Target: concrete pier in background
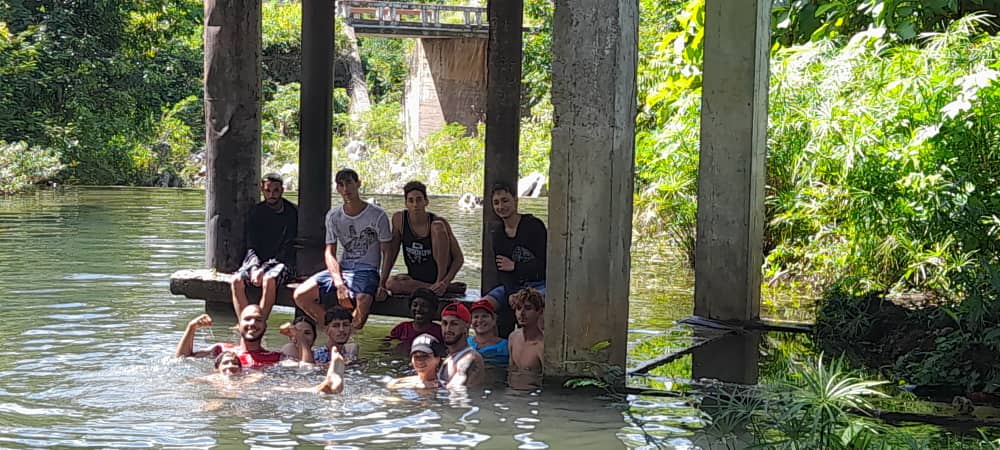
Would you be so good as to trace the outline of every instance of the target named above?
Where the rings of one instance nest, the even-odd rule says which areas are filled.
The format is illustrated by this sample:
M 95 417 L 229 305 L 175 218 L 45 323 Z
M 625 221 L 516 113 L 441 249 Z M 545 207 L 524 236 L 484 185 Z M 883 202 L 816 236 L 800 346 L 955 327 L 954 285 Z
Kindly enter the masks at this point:
M 625 367 L 627 339 L 634 165 L 638 20 L 637 0 L 556 0 L 553 26 L 553 72 L 552 101 L 554 109 L 550 174 L 549 223 L 544 369 L 545 377 L 600 376 L 610 366 Z
M 729 1 L 725 0 L 706 0 L 701 125 L 701 141 L 698 186 L 697 232 L 695 262 L 695 314 L 712 320 L 744 322 L 759 319 L 764 211 L 768 85 L 768 53 L 770 46 L 770 0 Z
M 458 123 L 465 126 L 467 135 L 475 134 L 479 123 L 484 121 L 486 112 L 487 66 L 487 40 L 479 38 L 422 38 L 416 40 L 410 59 L 410 74 L 405 86 L 403 114 L 408 147 L 413 148 L 430 135 L 442 129 L 447 123 Z
M 261 153 L 261 0 L 231 2 L 215 0 L 205 0 L 204 6 L 204 103 L 206 126 L 206 262 L 207 268 L 231 272 L 239 268 L 245 253 L 245 218 L 250 209 L 259 199 L 259 188 Z
M 325 216 L 331 205 L 332 138 L 334 54 L 335 3 L 327 0 L 302 0 L 302 55 L 301 78 L 300 137 L 299 145 L 298 240 L 300 247 L 297 253 L 296 271 L 300 275 L 309 275 L 324 268 L 323 253 L 325 245 Z

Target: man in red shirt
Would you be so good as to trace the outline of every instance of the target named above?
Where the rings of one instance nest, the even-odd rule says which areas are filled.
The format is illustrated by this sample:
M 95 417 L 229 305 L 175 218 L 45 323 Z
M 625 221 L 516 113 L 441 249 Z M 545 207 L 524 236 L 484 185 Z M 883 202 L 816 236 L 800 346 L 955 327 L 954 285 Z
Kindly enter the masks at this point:
M 210 315 L 203 314 L 190 321 L 181 340 L 178 344 L 175 356 L 182 357 L 216 357 L 225 351 L 232 351 L 237 354 L 244 368 L 256 368 L 274 365 L 282 359 L 283 353 L 265 350 L 260 343 L 268 327 L 262 311 L 258 305 L 247 305 L 240 314 L 238 329 L 241 336 L 240 345 L 225 343 L 216 344 L 206 350 L 194 351 L 193 346 L 194 336 L 197 329 L 213 325 Z

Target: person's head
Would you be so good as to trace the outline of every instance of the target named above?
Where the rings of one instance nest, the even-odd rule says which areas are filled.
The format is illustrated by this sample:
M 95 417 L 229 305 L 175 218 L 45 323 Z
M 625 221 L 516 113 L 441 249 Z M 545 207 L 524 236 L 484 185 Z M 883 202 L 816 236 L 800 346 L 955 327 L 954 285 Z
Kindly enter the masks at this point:
M 295 318 L 292 323 L 292 327 L 296 329 L 297 332 L 293 334 L 293 341 L 297 343 L 296 336 L 306 340 L 309 347 L 311 347 L 315 341 L 316 335 L 316 327 L 314 321 L 307 316 L 303 315 Z
M 415 322 L 423 324 L 429 323 L 433 320 L 434 314 L 437 310 L 439 299 L 437 295 L 431 290 L 424 288 L 419 288 L 410 295 L 409 302 L 410 313 Z
M 325 319 L 325 332 L 331 344 L 338 345 L 343 345 L 347 343 L 353 330 L 352 322 L 353 318 L 350 310 L 339 306 L 335 306 L 326 312 Z
M 428 200 L 426 191 L 426 187 L 421 181 L 410 181 L 404 185 L 405 206 L 410 213 L 423 212 L 428 204 Z
M 346 200 L 356 200 L 360 198 L 359 194 L 359 190 L 361 183 L 359 176 L 353 169 L 345 168 L 338 171 L 335 175 L 334 180 L 336 184 L 336 191 Z
M 446 355 L 446 347 L 436 338 L 429 334 L 425 333 L 416 337 L 412 343 L 410 351 L 411 365 L 417 373 L 423 377 L 430 376 L 435 376 L 442 358 Z
M 445 344 L 450 346 L 460 342 L 464 342 L 468 335 L 469 324 L 471 321 L 471 315 L 467 308 L 461 303 L 455 302 L 444 307 L 441 312 L 441 326 Z
M 517 212 L 517 199 L 510 184 L 503 182 L 498 182 L 493 185 L 491 189 L 491 199 L 493 208 L 496 215 L 501 219 L 506 219 Z
M 214 365 L 217 372 L 221 374 L 231 376 L 242 374 L 242 363 L 236 353 L 232 351 L 224 351 L 216 359 Z
M 247 342 L 259 342 L 265 334 L 267 327 L 266 320 L 260 307 L 254 303 L 245 307 L 241 312 L 238 326 L 240 334 L 243 340 Z
M 533 288 L 524 288 L 510 296 L 510 304 L 514 311 L 518 324 L 523 327 L 528 326 L 537 326 L 540 319 L 544 311 L 544 297 L 541 292 Z
M 261 192 L 266 203 L 270 206 L 277 206 L 281 201 L 284 190 L 283 184 L 283 180 L 279 174 L 275 173 L 268 173 L 261 179 Z
M 486 299 L 480 299 L 471 305 L 470 309 L 471 317 L 471 327 L 476 334 L 480 336 L 490 336 L 498 334 L 495 308 L 490 301 Z

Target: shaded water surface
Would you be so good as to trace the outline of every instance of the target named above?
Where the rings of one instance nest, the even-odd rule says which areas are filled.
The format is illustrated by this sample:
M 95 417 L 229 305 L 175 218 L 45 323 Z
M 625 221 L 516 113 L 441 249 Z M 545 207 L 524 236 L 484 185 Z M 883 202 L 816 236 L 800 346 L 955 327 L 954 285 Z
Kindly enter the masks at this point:
M 103 188 L 69 188 L 0 198 L 0 377 L 0 447 L 210 447 L 451 448 L 571 448 L 576 450 L 619 448 L 688 448 L 702 423 L 700 414 L 682 399 L 634 398 L 627 404 L 615 403 L 579 392 L 516 392 L 501 386 L 463 396 L 444 392 L 424 397 L 412 391 L 389 392 L 382 387 L 386 378 L 404 373 L 406 361 L 377 351 L 377 342 L 396 321 L 390 318 L 374 317 L 358 339 L 365 351 L 365 362 L 348 373 L 345 395 L 324 397 L 292 390 L 317 383 L 323 374 L 282 368 L 256 385 L 219 386 L 194 380 L 211 372 L 208 360 L 176 360 L 171 356 L 186 322 L 204 310 L 202 302 L 169 295 L 167 278 L 176 269 L 202 267 L 204 242 L 204 193 L 193 190 Z M 633 299 L 630 304 L 630 347 L 640 352 L 646 340 L 671 336 L 673 321 L 691 314 L 691 276 L 680 259 L 658 259 L 655 249 L 637 245 L 633 266 Z M 454 198 L 432 198 L 431 209 L 449 218 L 465 251 L 467 264 L 459 279 L 477 285 L 481 213 L 459 211 Z M 275 349 L 285 341 L 276 326 L 292 317 L 289 310 L 278 309 L 272 316 L 265 345 Z M 222 321 L 196 337 L 196 347 L 236 336 Z M 524 200 L 521 207 L 544 218 L 545 200 Z M 400 197 L 377 197 L 388 211 L 403 207 Z

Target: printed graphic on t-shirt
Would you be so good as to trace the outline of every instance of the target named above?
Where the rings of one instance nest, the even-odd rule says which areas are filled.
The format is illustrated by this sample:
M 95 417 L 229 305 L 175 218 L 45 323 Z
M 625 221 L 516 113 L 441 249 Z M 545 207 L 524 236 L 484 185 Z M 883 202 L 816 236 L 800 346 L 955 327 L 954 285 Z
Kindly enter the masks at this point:
M 429 260 L 432 254 L 432 249 L 425 249 L 421 242 L 413 242 L 410 246 L 404 247 L 406 261 L 412 264 L 420 264 Z
M 535 255 L 528 249 L 524 247 L 520 246 L 515 246 L 512 253 L 512 260 L 517 263 L 522 263 L 529 262 L 535 259 Z
M 360 260 L 368 251 L 368 249 L 378 241 L 378 234 L 374 226 L 367 226 L 361 230 L 360 234 L 356 231 L 355 227 L 352 223 L 349 227 L 349 235 L 345 240 L 343 260 Z

